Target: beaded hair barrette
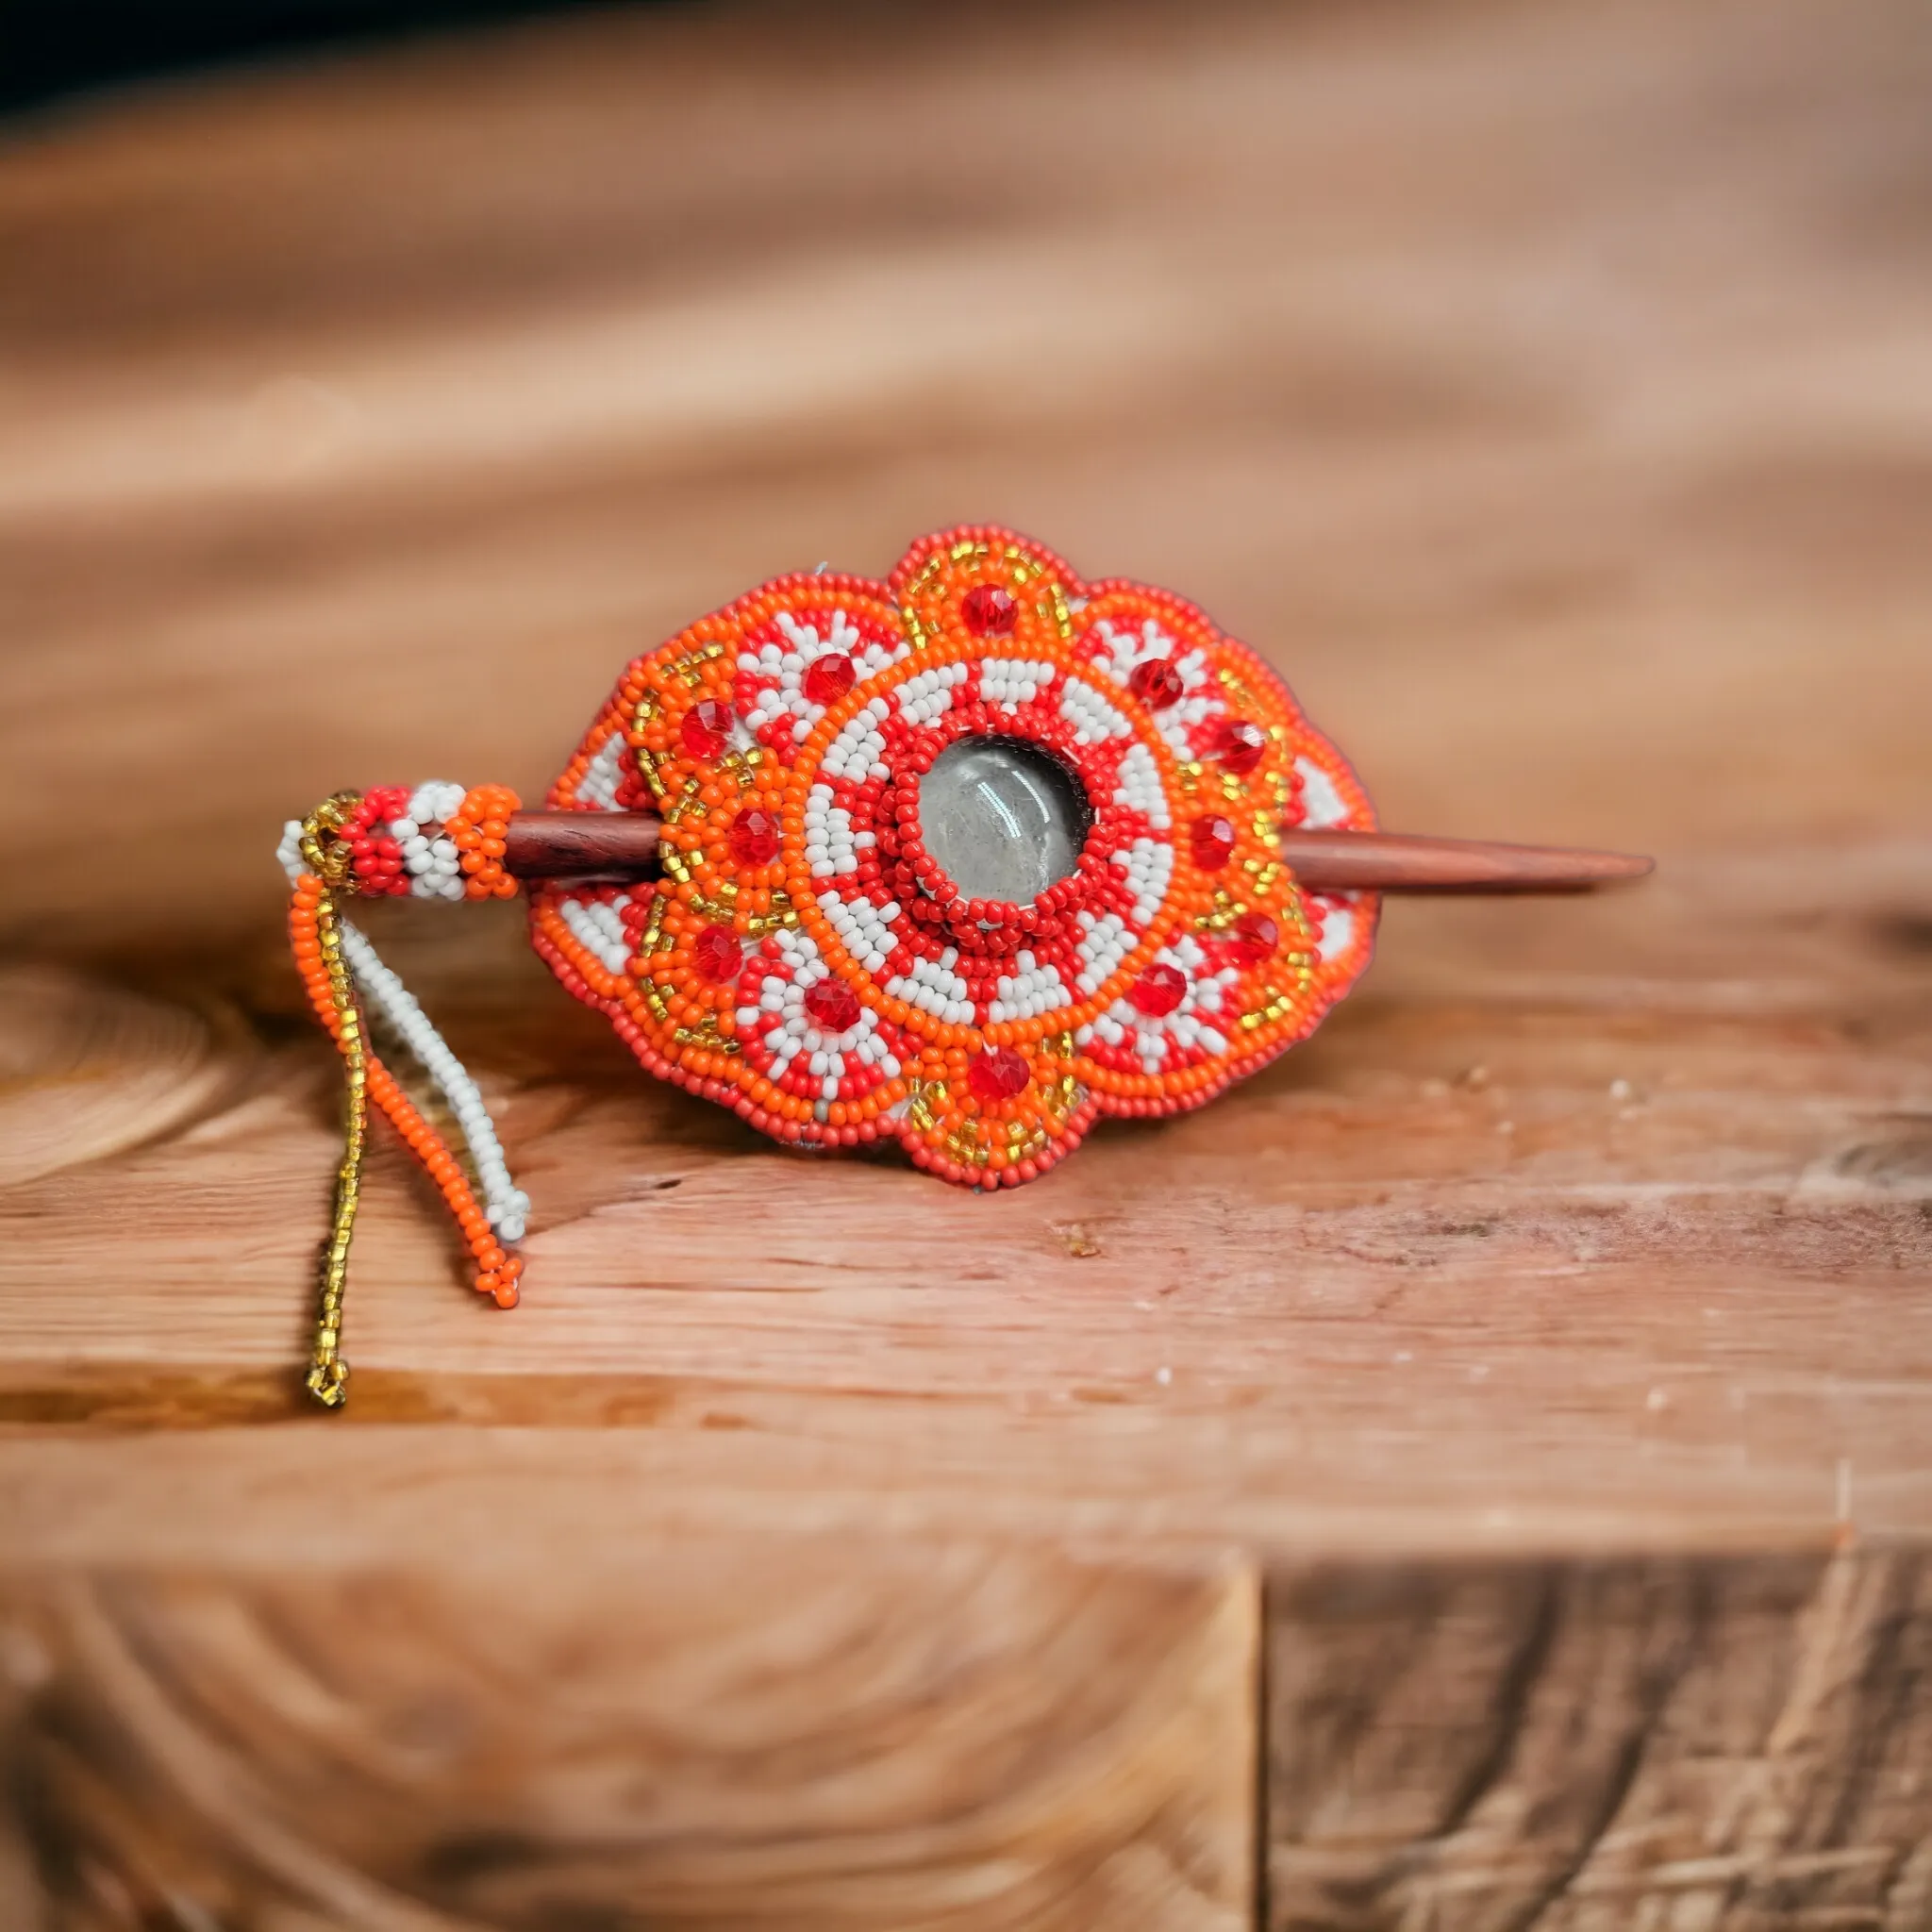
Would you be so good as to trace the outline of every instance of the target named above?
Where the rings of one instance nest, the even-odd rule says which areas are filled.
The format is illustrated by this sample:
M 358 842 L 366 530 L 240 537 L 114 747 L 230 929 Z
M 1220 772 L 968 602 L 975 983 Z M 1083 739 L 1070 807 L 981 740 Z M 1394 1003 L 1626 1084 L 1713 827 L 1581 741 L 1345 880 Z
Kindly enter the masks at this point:
M 527 898 L 532 943 L 571 993 L 604 1013 L 642 1065 L 791 1145 L 830 1149 L 893 1138 L 930 1174 L 985 1191 L 1034 1179 L 1076 1148 L 1097 1115 L 1164 1115 L 1194 1108 L 1308 1035 L 1369 963 L 1381 890 L 1564 890 L 1648 872 L 1644 858 L 1383 835 L 1354 773 L 1263 661 L 1175 594 L 1119 578 L 1083 584 L 1053 552 L 1005 529 L 971 526 L 921 539 L 884 582 L 822 572 L 777 577 L 632 661 L 538 813 L 503 787 L 435 783 L 335 795 L 284 835 L 293 955 L 345 1065 L 349 1103 L 308 1390 L 328 1407 L 342 1402 L 341 1301 L 371 1101 L 388 1117 L 449 1202 L 483 1291 L 516 1304 L 525 1211 L 479 1091 L 400 981 L 340 908 L 347 897 Z M 426 1076 L 420 1106 L 374 1049 L 372 1030 Z

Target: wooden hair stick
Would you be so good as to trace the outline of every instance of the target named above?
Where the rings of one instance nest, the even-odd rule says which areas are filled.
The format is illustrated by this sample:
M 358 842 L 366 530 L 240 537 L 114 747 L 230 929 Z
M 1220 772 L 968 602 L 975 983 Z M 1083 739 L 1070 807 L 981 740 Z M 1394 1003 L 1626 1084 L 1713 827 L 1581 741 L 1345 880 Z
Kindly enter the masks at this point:
M 1300 883 L 1310 890 L 1494 893 L 1574 891 L 1644 876 L 1655 868 L 1649 858 L 1578 849 L 1528 846 L 1376 832 L 1288 831 L 1280 839 L 1284 858 Z M 636 880 L 657 876 L 659 820 L 646 812 L 523 811 L 508 818 L 503 864 L 516 877 Z

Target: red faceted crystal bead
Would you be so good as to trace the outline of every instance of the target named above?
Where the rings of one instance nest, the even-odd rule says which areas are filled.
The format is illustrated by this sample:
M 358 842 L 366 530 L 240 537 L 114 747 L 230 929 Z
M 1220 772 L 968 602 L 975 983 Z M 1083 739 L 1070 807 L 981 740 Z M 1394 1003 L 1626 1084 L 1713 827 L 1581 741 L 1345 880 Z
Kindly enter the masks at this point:
M 1266 732 L 1255 723 L 1243 720 L 1227 720 L 1221 725 L 1214 741 L 1213 758 L 1229 773 L 1240 776 L 1251 773 L 1260 762 L 1268 742 Z
M 961 601 L 961 616 L 969 630 L 981 637 L 1008 635 L 1014 627 L 1018 608 L 1011 593 L 1001 586 L 980 583 L 969 590 Z
M 701 699 L 685 713 L 680 725 L 680 736 L 684 749 L 693 758 L 713 758 L 724 751 L 729 742 L 733 719 L 732 708 L 718 699 Z
M 810 703 L 823 707 L 830 707 L 849 692 L 858 677 L 852 658 L 841 652 L 817 658 L 806 669 L 802 681 L 803 693 Z
M 1173 1012 L 1180 1006 L 1186 995 L 1188 982 L 1185 974 L 1172 964 L 1157 961 L 1147 967 L 1129 990 L 1128 998 L 1137 1009 L 1150 1017 L 1158 1018 Z
M 780 847 L 779 823 L 773 814 L 759 808 L 751 808 L 737 813 L 728 832 L 729 847 L 734 858 L 745 865 L 767 865 L 777 857 Z
M 1276 921 L 1265 913 L 1252 910 L 1239 918 L 1228 928 L 1226 934 L 1227 942 L 1241 964 L 1250 967 L 1260 965 L 1274 955 L 1279 943 L 1280 930 Z
M 1177 702 L 1183 695 L 1185 687 L 1181 675 L 1169 658 L 1149 658 L 1135 667 L 1129 677 L 1129 688 L 1135 696 L 1150 709 L 1164 709 Z
M 720 924 L 713 924 L 702 928 L 692 945 L 692 968 L 707 981 L 721 984 L 737 978 L 742 968 L 742 945 L 733 927 Z
M 1031 1078 L 1029 1067 L 1024 1057 L 1010 1047 L 995 1046 L 981 1051 L 970 1064 L 968 1077 L 973 1092 L 984 1103 L 992 1104 L 1017 1095 L 1026 1088 Z
M 1204 871 L 1218 871 L 1225 866 L 1232 855 L 1236 841 L 1235 825 L 1226 817 L 1209 814 L 1196 819 L 1190 829 L 1191 855 L 1196 867 Z
M 826 1032 L 842 1033 L 858 1022 L 861 1010 L 860 1004 L 852 990 L 841 980 L 828 977 L 816 982 L 807 990 L 803 997 L 804 1009 L 815 1025 Z

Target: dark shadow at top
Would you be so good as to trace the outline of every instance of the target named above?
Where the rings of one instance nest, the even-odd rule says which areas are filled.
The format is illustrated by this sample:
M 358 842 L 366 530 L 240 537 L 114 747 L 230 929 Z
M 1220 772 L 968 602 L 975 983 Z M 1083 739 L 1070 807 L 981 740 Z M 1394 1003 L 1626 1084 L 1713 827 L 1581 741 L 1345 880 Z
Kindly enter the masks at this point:
M 155 5 L 153 0 L 0 0 L 0 111 L 16 113 L 60 103 L 71 97 L 201 68 L 242 63 L 313 49 L 351 46 L 474 23 L 593 8 L 599 0 L 576 0 L 568 8 L 535 0 L 180 0 L 180 4 Z

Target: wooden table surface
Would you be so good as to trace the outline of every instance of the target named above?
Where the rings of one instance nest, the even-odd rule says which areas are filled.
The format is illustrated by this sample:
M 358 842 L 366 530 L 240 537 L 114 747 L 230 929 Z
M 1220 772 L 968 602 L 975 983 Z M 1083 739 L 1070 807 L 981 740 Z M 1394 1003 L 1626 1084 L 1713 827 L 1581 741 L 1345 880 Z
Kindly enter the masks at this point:
M 635 1927 L 1917 1928 L 1932 1915 L 1932 42 L 1915 0 L 1253 8 L 613 11 L 153 92 L 15 125 L 0 142 L 0 1924 L 97 1927 Z M 490 1093 L 534 1213 L 524 1306 L 482 1307 L 399 1155 L 377 1148 L 349 1297 L 350 1411 L 305 1415 L 298 1381 L 336 1136 L 338 1079 L 281 950 L 278 824 L 338 787 L 447 775 L 541 791 L 629 656 L 769 575 L 818 562 L 878 573 L 922 530 L 983 516 L 1033 531 L 1086 571 L 1172 584 L 1278 664 L 1401 828 L 1656 850 L 1655 882 L 1597 900 L 1391 905 L 1377 966 L 1310 1045 L 1185 1122 L 1102 1127 L 1064 1169 L 993 1200 L 945 1191 L 893 1158 L 808 1159 L 649 1081 L 525 951 L 514 908 L 394 909 L 369 924 Z

